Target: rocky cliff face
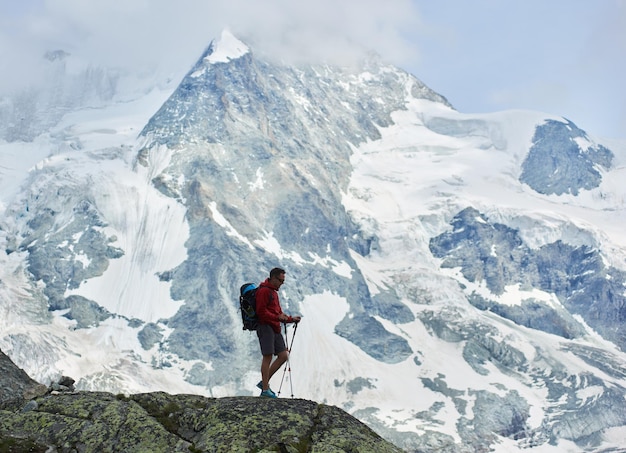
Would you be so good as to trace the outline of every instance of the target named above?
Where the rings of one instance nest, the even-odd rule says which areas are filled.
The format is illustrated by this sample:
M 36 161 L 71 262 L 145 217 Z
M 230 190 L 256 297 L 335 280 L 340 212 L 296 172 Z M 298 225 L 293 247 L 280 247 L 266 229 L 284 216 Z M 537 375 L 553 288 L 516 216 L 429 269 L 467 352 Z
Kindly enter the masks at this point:
M 2 408 L 13 409 L 22 407 L 26 401 L 38 396 L 44 395 L 47 391 L 47 387 L 31 379 L 26 372 L 18 367 L 0 350 L 0 405 Z
M 124 396 L 103 392 L 50 392 L 45 386 L 38 384 L 16 366 L 0 350 L 0 451 L 15 452 L 164 452 L 241 452 L 264 451 L 294 452 L 363 452 L 398 453 L 402 451 L 383 439 L 366 426 L 339 408 L 300 399 L 286 399 L 272 400 L 253 397 L 207 398 L 195 395 L 172 395 L 160 392 Z
M 522 165 L 522 172 L 520 176 L 520 181 L 526 183 L 540 194 L 569 194 L 578 195 L 581 190 L 590 190 L 598 187 L 602 180 L 602 172 L 610 169 L 614 158 L 613 153 L 604 146 L 591 143 L 584 132 L 569 120 L 565 122 L 550 120 L 536 128 L 528 155 Z

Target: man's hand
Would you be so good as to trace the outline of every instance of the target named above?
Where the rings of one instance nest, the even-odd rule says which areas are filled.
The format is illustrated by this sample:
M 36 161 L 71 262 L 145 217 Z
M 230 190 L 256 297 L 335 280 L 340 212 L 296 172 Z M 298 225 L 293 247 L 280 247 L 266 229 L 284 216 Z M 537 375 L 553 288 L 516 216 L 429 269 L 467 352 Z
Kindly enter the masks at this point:
M 290 323 L 299 323 L 301 319 L 301 317 L 299 316 L 293 317 L 281 313 L 278 317 L 279 322 Z

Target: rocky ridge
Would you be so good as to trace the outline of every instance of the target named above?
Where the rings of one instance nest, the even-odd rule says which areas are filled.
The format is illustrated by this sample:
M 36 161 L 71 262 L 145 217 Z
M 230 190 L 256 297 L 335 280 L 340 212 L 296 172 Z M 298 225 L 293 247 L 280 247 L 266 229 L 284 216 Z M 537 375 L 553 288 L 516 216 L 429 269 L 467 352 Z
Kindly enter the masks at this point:
M 339 452 L 399 452 L 403 451 L 383 439 L 366 426 L 339 408 L 300 399 L 284 399 L 272 400 L 253 397 L 207 398 L 196 395 L 172 395 L 162 392 L 138 394 L 126 396 L 103 392 L 74 391 L 70 381 L 69 386 L 55 385 L 48 387 L 37 383 L 0 351 L 0 451 L 59 452 L 210 452 L 222 451 Z

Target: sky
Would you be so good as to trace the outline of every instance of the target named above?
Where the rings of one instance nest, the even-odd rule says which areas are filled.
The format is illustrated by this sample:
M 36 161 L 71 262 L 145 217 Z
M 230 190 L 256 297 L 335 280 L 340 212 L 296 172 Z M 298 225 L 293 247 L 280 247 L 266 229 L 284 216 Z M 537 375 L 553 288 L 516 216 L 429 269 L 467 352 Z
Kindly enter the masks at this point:
M 355 53 L 373 49 L 385 60 L 411 73 L 449 100 L 456 109 L 465 113 L 479 113 L 513 109 L 529 109 L 564 116 L 592 135 L 610 138 L 626 138 L 626 15 L 626 0 L 386 0 L 318 0 L 314 2 L 288 0 L 116 0 L 0 0 L 0 56 L 3 68 L 0 78 L 0 95 L 37 82 L 43 53 L 48 50 L 63 49 L 75 58 L 94 64 L 184 75 L 212 39 L 219 37 L 222 29 L 228 28 L 258 52 L 289 60 L 326 60 L 332 63 L 349 61 Z

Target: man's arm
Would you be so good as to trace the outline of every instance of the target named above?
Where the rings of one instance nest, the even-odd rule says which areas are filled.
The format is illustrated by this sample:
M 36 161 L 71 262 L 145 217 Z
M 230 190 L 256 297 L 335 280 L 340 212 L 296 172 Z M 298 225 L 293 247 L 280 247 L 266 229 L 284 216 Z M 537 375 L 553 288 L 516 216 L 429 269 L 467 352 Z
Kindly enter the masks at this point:
M 268 304 L 268 289 L 261 287 L 256 291 L 256 305 L 255 309 L 258 317 L 261 321 L 265 322 L 269 321 L 268 316 L 268 312 L 267 308 Z

